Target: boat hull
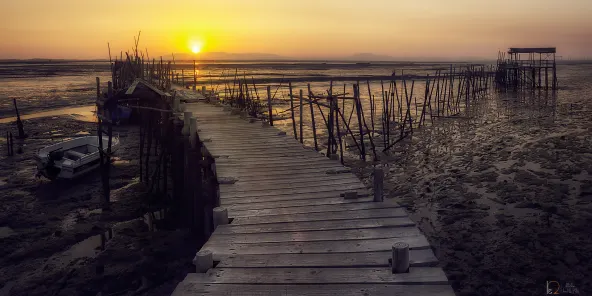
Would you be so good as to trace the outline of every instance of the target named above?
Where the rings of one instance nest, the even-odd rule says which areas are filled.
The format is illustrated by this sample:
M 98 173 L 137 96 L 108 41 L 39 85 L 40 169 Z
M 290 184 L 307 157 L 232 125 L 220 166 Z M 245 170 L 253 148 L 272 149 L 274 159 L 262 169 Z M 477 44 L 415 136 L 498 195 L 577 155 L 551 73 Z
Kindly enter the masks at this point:
M 50 180 L 63 179 L 75 179 L 97 169 L 100 165 L 100 157 L 98 149 L 98 137 L 89 136 L 75 139 L 46 147 L 40 150 L 36 157 L 38 176 L 42 176 Z M 112 138 L 112 154 L 119 149 L 119 138 Z M 103 143 L 105 147 L 107 146 L 108 138 L 103 136 Z M 80 148 L 84 148 L 86 153 L 77 152 Z

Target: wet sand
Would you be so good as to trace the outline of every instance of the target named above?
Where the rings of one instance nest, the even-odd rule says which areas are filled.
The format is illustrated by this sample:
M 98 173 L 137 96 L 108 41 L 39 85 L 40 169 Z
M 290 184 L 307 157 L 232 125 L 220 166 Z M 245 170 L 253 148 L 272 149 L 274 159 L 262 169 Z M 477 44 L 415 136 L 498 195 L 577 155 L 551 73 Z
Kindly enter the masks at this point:
M 582 296 L 592 292 L 592 239 L 590 227 L 592 218 L 592 108 L 568 109 L 554 118 L 551 114 L 532 115 L 532 105 L 521 112 L 515 112 L 512 117 L 499 120 L 482 119 L 477 125 L 464 120 L 450 120 L 414 136 L 412 142 L 383 163 L 386 168 L 385 187 L 388 197 L 395 199 L 407 208 L 412 218 L 429 238 L 434 250 L 458 295 L 545 295 L 546 281 L 555 280 L 565 285 L 571 282 Z M 351 164 L 370 187 L 372 166 L 356 162 Z
M 10 157 L 6 156 L 4 140 L 0 154 L 0 295 L 51 295 L 61 289 L 60 295 L 95 295 L 100 291 L 105 295 L 133 295 L 139 288 L 148 291 L 138 295 L 163 295 L 171 292 L 178 281 L 182 280 L 186 273 L 191 271 L 191 263 L 197 244 L 188 232 L 163 229 L 150 232 L 143 215 L 153 209 L 142 185 L 138 181 L 137 149 L 139 133 L 138 127 L 116 127 L 113 131 L 120 134 L 122 145 L 118 151 L 111 170 L 112 211 L 101 211 L 101 183 L 99 174 L 94 172 L 75 181 L 57 182 L 35 178 L 36 168 L 33 155 L 40 148 L 75 136 L 96 133 L 96 124 L 80 121 L 71 116 L 58 116 L 23 120 L 25 130 L 29 137 L 24 140 L 15 140 L 15 153 L 20 146 L 24 153 Z M 0 124 L 0 131 L 11 130 L 16 135 L 15 123 Z M 101 233 L 106 238 L 102 242 Z

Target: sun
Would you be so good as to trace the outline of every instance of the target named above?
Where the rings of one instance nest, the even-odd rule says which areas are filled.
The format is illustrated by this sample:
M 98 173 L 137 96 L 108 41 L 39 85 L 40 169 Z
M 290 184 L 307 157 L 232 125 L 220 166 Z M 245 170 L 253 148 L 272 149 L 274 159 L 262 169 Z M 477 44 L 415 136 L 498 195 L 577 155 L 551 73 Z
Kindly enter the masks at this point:
M 194 54 L 197 54 L 201 52 L 201 46 L 197 44 L 193 44 L 195 45 L 192 45 L 191 50 Z
M 199 41 L 194 41 L 190 43 L 190 50 L 195 54 L 196 54 L 200 53 L 202 49 L 203 43 Z

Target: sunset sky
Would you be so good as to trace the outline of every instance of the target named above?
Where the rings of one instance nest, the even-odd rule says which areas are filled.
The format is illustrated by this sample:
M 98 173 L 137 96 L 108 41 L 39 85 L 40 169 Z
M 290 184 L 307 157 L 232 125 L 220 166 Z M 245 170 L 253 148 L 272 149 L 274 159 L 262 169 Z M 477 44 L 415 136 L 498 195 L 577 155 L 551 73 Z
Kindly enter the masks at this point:
M 0 10 L 0 59 L 13 58 L 107 58 L 107 41 L 114 52 L 131 49 L 134 37 L 141 30 L 140 48 L 147 49 L 154 56 L 172 53 L 189 53 L 195 44 L 203 44 L 202 52 L 270 53 L 297 58 L 337 58 L 358 53 L 371 53 L 401 57 L 434 57 L 453 58 L 474 57 L 495 58 L 498 50 L 510 47 L 556 46 L 560 55 L 571 58 L 592 57 L 592 0 L 416 0 L 412 1 L 382 0 L 355 1 L 351 0 L 215 0 L 121 1 L 107 0 L 97 1 L 75 0 L 20 0 L 4 1 Z

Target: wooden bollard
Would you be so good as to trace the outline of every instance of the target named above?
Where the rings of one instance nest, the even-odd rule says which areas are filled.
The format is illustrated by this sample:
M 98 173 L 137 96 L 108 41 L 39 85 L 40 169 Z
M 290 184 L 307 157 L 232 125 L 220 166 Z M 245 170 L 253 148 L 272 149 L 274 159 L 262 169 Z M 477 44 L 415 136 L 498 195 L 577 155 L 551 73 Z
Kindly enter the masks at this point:
M 213 215 L 214 229 L 215 229 L 220 225 L 224 225 L 228 224 L 229 221 L 228 216 L 228 212 L 226 208 L 221 207 L 217 207 L 213 209 Z
M 409 269 L 409 244 L 401 242 L 396 242 L 392 247 L 392 264 L 391 262 L 392 273 L 407 273 Z
M 187 136 L 189 135 L 190 129 L 190 122 L 192 114 L 192 112 L 184 112 L 184 123 L 182 131 L 182 135 Z
M 383 188 L 384 172 L 382 168 L 375 168 L 374 171 L 374 183 L 373 181 L 374 189 L 374 202 L 382 202 L 383 200 Z
M 196 267 L 196 273 L 204 273 L 206 272 L 213 267 L 213 253 L 209 250 L 200 250 L 196 255 L 193 260 L 193 263 Z

